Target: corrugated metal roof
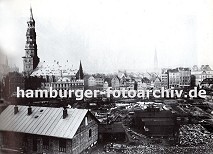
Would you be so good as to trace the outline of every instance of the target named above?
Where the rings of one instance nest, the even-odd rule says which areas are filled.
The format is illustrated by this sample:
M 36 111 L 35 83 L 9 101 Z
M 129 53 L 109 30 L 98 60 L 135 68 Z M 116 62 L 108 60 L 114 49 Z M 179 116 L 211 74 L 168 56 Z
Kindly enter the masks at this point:
M 65 119 L 62 118 L 63 112 L 63 108 L 40 107 L 33 107 L 32 105 L 32 114 L 30 115 L 27 114 L 28 110 L 28 106 L 18 106 L 19 113 L 15 114 L 14 113 L 14 105 L 9 105 L 0 115 L 0 131 L 11 131 L 16 132 L 33 134 L 49 136 L 72 139 L 88 111 L 89 110 L 83 109 L 67 109 L 68 115 Z

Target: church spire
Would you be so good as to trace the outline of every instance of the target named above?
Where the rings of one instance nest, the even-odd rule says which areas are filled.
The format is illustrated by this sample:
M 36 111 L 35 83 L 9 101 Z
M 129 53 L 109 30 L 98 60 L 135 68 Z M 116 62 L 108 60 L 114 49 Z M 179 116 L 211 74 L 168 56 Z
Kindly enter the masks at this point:
M 32 9 L 31 5 L 30 7 L 30 20 L 33 20 L 34 21 Z
M 83 79 L 84 77 L 82 65 L 80 60 L 80 64 L 79 69 L 76 75 L 76 78 L 79 79 Z
M 37 49 L 36 36 L 35 25 L 35 21 L 33 17 L 32 8 L 30 5 L 30 19 L 27 23 L 28 26 L 26 34 L 26 38 L 25 51 L 25 56 L 23 57 L 24 69 L 23 69 L 26 75 L 29 76 L 37 66 L 39 62 L 39 58 L 37 54 Z

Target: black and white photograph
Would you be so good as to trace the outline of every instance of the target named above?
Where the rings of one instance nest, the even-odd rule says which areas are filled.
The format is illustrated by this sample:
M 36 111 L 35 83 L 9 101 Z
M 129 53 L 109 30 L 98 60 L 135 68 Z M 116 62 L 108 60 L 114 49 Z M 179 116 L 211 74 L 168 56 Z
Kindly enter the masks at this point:
M 213 154 L 213 0 L 207 0 L 0 0 L 0 154 L 151 154 Z

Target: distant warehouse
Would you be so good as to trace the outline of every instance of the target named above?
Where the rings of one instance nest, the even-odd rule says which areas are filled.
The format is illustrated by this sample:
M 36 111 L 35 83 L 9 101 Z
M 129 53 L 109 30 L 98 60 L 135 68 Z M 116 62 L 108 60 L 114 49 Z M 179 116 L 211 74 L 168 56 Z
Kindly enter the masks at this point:
M 32 154 L 41 153 L 53 154 L 64 153 L 69 153 L 76 154 L 81 152 L 97 143 L 98 137 L 98 121 L 92 113 L 85 109 L 65 109 L 61 108 L 41 107 L 15 106 L 9 105 L 0 115 L 0 143 L 2 151 L 13 151 L 11 152 L 21 151 Z
M 179 128 L 181 124 L 186 124 L 188 121 L 188 114 L 184 113 L 179 107 L 175 107 L 175 110 L 171 110 L 164 108 L 166 107 L 161 107 L 157 105 L 150 105 L 144 110 L 138 109 L 140 110 L 135 110 L 133 124 L 134 122 L 135 127 L 140 129 L 145 135 L 153 137 L 177 137 Z

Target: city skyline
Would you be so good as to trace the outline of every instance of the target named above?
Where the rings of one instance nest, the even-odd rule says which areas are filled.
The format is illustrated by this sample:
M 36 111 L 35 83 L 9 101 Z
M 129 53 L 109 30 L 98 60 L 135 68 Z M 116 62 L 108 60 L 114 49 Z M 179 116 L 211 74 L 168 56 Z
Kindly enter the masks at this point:
M 211 43 L 213 40 L 213 27 L 210 21 L 211 13 L 210 1 L 203 2 L 197 1 L 175 1 L 171 2 L 164 0 L 159 2 L 155 1 L 156 6 L 149 2 L 139 1 L 130 2 L 130 1 L 113 1 L 106 2 L 99 0 L 94 0 L 90 2 L 83 1 L 83 4 L 73 1 L 61 3 L 58 1 L 50 1 L 48 0 L 42 3 L 38 3 L 41 1 L 31 1 L 31 3 L 36 24 L 38 55 L 42 61 L 51 62 L 55 60 L 63 62 L 69 60 L 77 69 L 81 59 L 83 67 L 86 72 L 112 72 L 121 69 L 140 71 L 154 68 L 154 62 L 155 48 L 157 52 L 158 65 L 160 68 L 165 67 L 176 67 L 180 66 L 187 67 L 191 67 L 194 65 L 208 64 L 212 67 L 211 54 L 213 47 Z M 0 18 L 0 31 L 2 35 L 0 37 L 0 51 L 7 55 L 11 65 L 16 64 L 22 72 L 23 66 L 21 57 L 25 55 L 24 47 L 26 39 L 27 22 L 30 15 L 30 2 L 25 0 L 19 1 L 13 1 L 1 1 L 0 6 L 0 14 L 4 14 Z

